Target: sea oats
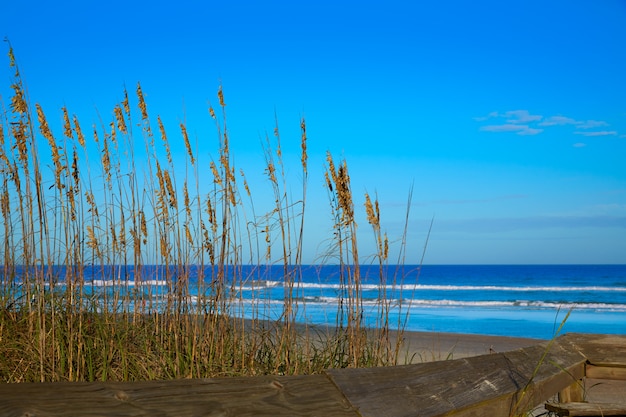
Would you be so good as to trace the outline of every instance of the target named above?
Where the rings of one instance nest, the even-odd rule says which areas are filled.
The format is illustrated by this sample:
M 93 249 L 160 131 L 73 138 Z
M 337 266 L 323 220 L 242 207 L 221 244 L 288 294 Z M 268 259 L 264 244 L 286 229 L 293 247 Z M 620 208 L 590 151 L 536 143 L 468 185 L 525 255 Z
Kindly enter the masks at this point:
M 164 259 L 168 259 L 169 257 L 170 249 L 169 245 L 167 241 L 166 235 L 161 235 L 160 240 L 160 251 L 161 255 Z
M 103 148 L 101 152 L 101 160 L 105 178 L 108 184 L 111 182 L 111 166 L 110 155 L 108 145 L 107 135 L 105 134 L 103 141 Z
M 98 241 L 96 237 L 92 226 L 86 226 L 88 238 L 87 243 L 88 247 L 94 250 L 98 250 Z
M 218 93 L 217 93 L 219 100 L 219 102 L 221 107 L 225 107 L 226 105 L 224 99 L 223 91 L 222 90 L 222 86 L 219 86 Z
M 91 191 L 86 191 L 85 193 L 85 197 L 89 206 L 88 212 L 92 213 L 93 217 L 96 219 L 100 218 L 99 217 L 98 207 L 95 201 L 95 197 Z
M 300 126 L 301 128 L 301 148 L 302 152 L 301 161 L 304 172 L 306 176 L 307 170 L 307 158 L 308 160 L 307 151 L 307 142 L 306 127 L 306 123 L 304 117 L 303 119 L 302 117 Z
M 365 205 L 367 217 L 368 221 L 371 225 L 376 226 L 378 225 L 376 213 L 375 213 L 370 197 L 368 193 L 366 193 L 365 196 Z
M 183 185 L 184 203 L 186 214 L 189 217 L 191 217 L 191 213 L 190 200 L 188 190 L 187 181 L 185 180 Z
M 185 223 L 184 226 L 185 233 L 187 240 L 189 243 L 189 244 L 193 246 L 193 240 L 192 235 L 189 228 L 187 223 Z
M 207 209 L 206 207 L 206 212 L 209 217 L 209 223 L 212 225 L 216 225 L 216 213 L 214 208 L 211 202 L 211 199 L 207 197 L 206 203 Z
M 122 109 L 119 104 L 114 107 L 114 113 L 117 123 L 117 127 L 119 131 L 123 134 L 127 134 L 127 129 Z
M 211 161 L 210 166 L 214 179 L 214 183 L 220 185 L 222 185 L 222 180 L 216 165 L 213 161 Z
M 73 119 L 74 125 L 74 129 L 80 146 L 84 148 L 85 146 L 85 141 L 84 136 L 80 127 L 80 125 L 77 116 L 74 116 Z
M 161 135 L 162 142 L 166 152 L 166 156 L 169 163 L 171 167 L 173 165 L 173 161 L 170 149 L 169 143 L 167 138 L 166 131 L 162 122 L 160 116 L 157 116 L 157 121 Z
M 176 209 L 177 207 L 177 200 L 176 195 L 170 175 L 168 170 L 163 170 L 163 175 L 165 182 L 166 188 L 169 196 L 169 200 L 170 206 Z
M 69 115 L 66 107 L 64 106 L 63 105 L 62 109 L 64 124 L 63 123 L 64 131 L 64 135 L 69 139 L 73 139 L 73 134 Z
M 94 141 L 95 143 L 99 143 L 99 139 L 96 126 L 94 124 L 93 126 L 93 135 Z
M 191 164 L 194 165 L 195 161 L 192 150 L 189 140 L 186 127 L 182 122 L 180 126 L 184 141 L 190 160 Z
M 51 149 L 51 153 L 53 164 L 55 168 L 55 182 L 57 189 L 61 190 L 64 186 L 61 181 L 61 176 L 65 168 L 62 162 L 62 156 L 56 143 L 56 141 L 50 129 L 40 104 L 35 105 L 37 113 L 40 131 L 47 141 Z
M 29 110 L 24 97 L 24 93 L 19 84 L 12 84 L 11 87 L 14 91 L 14 95 L 11 98 L 11 102 L 10 107 L 12 111 L 19 114 L 25 114 Z
M 124 99 L 122 102 L 122 104 L 125 114 L 126 112 L 126 116 L 130 121 L 130 115 L 131 117 L 130 110 L 129 100 L 128 93 L 126 88 L 125 86 L 123 91 Z
M 244 185 L 244 188 L 248 197 L 251 197 L 251 193 L 245 176 L 243 169 L 240 169 L 240 175 L 242 176 Z
M 147 121 L 148 119 L 147 107 L 146 105 L 140 83 L 137 84 L 136 92 L 138 99 L 138 106 L 141 112 L 143 121 Z
M 126 223 L 125 219 L 124 210 L 121 210 L 120 213 L 120 228 L 118 237 L 119 239 L 119 245 L 122 250 L 125 250 L 126 246 Z
M 277 184 L 277 179 L 275 175 L 275 168 L 274 163 L 270 161 L 270 163 L 269 161 L 266 168 L 266 172 L 269 178 L 272 183 Z
M 46 138 L 49 143 L 54 142 L 54 139 L 51 131 L 42 109 L 39 104 L 35 104 L 36 112 L 37 110 L 38 121 L 40 129 L 41 134 Z M 52 145 L 51 143 L 51 148 L 52 146 L 56 147 L 56 144 Z
M 115 123 L 114 122 L 110 122 L 109 125 L 111 133 L 110 132 L 109 137 L 112 143 L 114 144 L 116 150 L 117 148 L 117 131 L 115 127 Z
M 383 258 L 384 260 L 388 259 L 389 249 L 389 239 L 388 241 L 387 233 L 385 233 L 384 236 Z
M 0 198 L 0 204 L 2 215 L 5 220 L 4 224 L 6 229 L 10 226 L 10 222 L 8 221 L 10 217 L 11 209 L 9 194 L 8 190 L 5 183 L 5 187 Z M 8 234 L 4 236 L 8 239 Z
M 26 130 L 26 125 L 20 120 L 12 125 L 12 135 L 15 140 L 15 145 L 18 151 L 18 159 L 27 170 L 27 165 L 29 160 L 28 153 L 27 135 Z
M 141 232 L 144 238 L 147 238 L 148 236 L 147 224 L 144 212 L 141 210 L 139 211 L 140 220 L 140 224 Z M 144 242 L 145 244 L 145 239 Z
M 111 243 L 113 252 L 117 252 L 118 248 L 118 242 L 116 233 L 114 225 L 111 225 L 110 227 Z

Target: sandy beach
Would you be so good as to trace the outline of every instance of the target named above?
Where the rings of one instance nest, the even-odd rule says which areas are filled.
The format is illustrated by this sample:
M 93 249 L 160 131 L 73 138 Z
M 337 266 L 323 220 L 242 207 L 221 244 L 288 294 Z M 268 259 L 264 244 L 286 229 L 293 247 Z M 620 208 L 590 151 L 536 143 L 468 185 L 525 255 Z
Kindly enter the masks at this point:
M 525 338 L 469 334 L 430 332 L 411 332 L 403 332 L 402 352 L 406 354 L 407 363 L 416 363 L 449 359 L 456 359 L 492 353 L 499 353 L 535 345 L 547 342 L 542 339 Z

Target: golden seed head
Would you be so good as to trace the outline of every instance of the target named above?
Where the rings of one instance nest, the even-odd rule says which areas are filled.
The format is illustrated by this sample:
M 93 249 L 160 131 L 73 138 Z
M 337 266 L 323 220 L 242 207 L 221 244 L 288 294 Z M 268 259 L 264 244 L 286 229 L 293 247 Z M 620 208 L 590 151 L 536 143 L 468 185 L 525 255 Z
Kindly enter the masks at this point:
M 51 147 L 57 148 L 55 143 L 54 145 L 54 139 L 46 119 L 42 109 L 39 104 L 35 104 L 41 134 L 47 139 L 50 144 L 51 142 Z
M 212 205 L 211 200 L 210 198 L 207 198 L 207 207 L 206 211 L 209 217 L 209 222 L 211 225 L 215 224 L 216 218 L 215 212 Z
M 217 93 L 219 100 L 220 105 L 221 107 L 225 107 L 226 105 L 224 99 L 222 88 L 222 86 L 219 86 L 218 93 Z
M 124 111 L 125 112 L 127 117 L 130 118 L 130 110 L 128 94 L 128 93 L 125 87 L 124 90 L 124 99 L 122 103 Z
M 123 134 L 127 134 L 127 129 L 123 114 L 122 109 L 118 104 L 114 108 L 114 113 L 117 123 L 117 127 L 119 131 Z
M 148 120 L 148 118 L 147 107 L 145 102 L 143 93 L 141 87 L 139 82 L 137 85 L 136 93 L 138 98 L 138 106 L 141 112 L 142 116 L 143 121 Z
M 169 144 L 164 126 L 161 120 L 160 116 L 157 116 L 157 121 L 161 135 L 161 136 L 166 153 L 166 156 L 169 164 L 172 165 L 173 161 L 170 149 Z
M 23 114 L 27 113 L 28 109 L 24 96 L 24 92 L 19 84 L 12 84 L 11 87 L 14 91 L 14 95 L 11 99 L 10 107 L 12 111 L 19 114 Z
M 64 134 L 67 138 L 71 139 L 73 138 L 73 134 L 69 116 L 68 112 L 66 107 L 64 106 L 62 109 L 64 124 Z
M 170 175 L 167 169 L 163 171 L 163 175 L 165 182 L 166 187 L 169 197 L 169 203 L 171 207 L 176 208 L 177 208 L 177 203 L 176 194 L 175 194 Z
M 184 224 L 184 226 L 186 237 L 190 245 L 193 245 L 193 240 L 192 235 L 187 224 Z
M 74 125 L 74 129 L 76 133 L 79 144 L 84 148 L 85 146 L 85 141 L 84 136 L 80 127 L 79 122 L 76 116 L 74 116 L 73 119 Z
M 214 177 L 214 183 L 220 185 L 222 184 L 221 175 L 220 175 L 216 165 L 213 161 L 211 161 L 210 166 L 210 168 Z
M 143 235 L 143 236 L 147 238 L 148 234 L 147 227 L 147 223 L 145 217 L 145 215 L 143 211 L 141 211 L 139 212 L 140 216 L 140 222 L 141 232 Z
M 185 181 L 183 187 L 184 197 L 184 201 L 185 209 L 187 216 L 191 217 L 191 212 L 190 201 L 187 184 L 187 181 Z
M 374 226 L 377 226 L 377 219 L 372 202 L 368 193 L 366 193 L 365 196 L 365 205 L 367 217 L 369 223 Z
M 277 180 L 275 174 L 275 167 L 273 163 L 274 162 L 269 161 L 267 165 L 266 171 L 270 179 L 273 183 L 277 183 Z
M 97 240 L 93 229 L 91 226 L 87 226 L 87 233 L 88 237 L 87 246 L 92 249 L 97 250 L 98 246 Z
M 191 164 L 194 165 L 195 161 L 190 143 L 188 137 L 187 131 L 185 126 L 182 122 L 180 126 L 184 141 L 188 154 L 190 158 Z
M 306 125 L 305 120 L 303 117 L 301 120 L 301 146 L 302 152 L 301 161 L 303 169 L 306 175 L 307 169 L 307 158 L 308 160 L 307 151 L 307 146 Z

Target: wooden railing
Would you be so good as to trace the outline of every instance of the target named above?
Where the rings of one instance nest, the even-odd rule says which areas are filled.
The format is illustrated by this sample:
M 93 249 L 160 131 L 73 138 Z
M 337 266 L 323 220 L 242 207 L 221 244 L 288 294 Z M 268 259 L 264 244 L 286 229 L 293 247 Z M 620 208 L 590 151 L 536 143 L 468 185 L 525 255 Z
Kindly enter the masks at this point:
M 381 417 L 420 416 L 512 416 L 524 413 L 560 393 L 562 400 L 567 396 L 576 401 L 581 379 L 588 375 L 626 378 L 626 336 L 568 334 L 543 344 L 513 351 L 460 359 L 392 367 L 353 369 L 331 369 L 320 375 L 304 376 L 268 376 L 135 382 L 49 383 L 0 384 L 0 416 L 222 416 L 320 416 L 324 417 L 363 416 Z

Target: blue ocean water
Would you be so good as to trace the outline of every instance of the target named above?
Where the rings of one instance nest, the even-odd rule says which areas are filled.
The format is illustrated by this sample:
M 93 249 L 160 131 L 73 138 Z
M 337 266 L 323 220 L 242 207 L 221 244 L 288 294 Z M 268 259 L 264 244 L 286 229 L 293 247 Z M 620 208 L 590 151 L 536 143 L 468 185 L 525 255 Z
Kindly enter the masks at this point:
M 386 269 L 385 296 L 390 301 L 389 322 L 391 327 L 403 327 L 407 330 L 485 334 L 550 339 L 560 329 L 560 333 L 572 332 L 626 334 L 626 265 L 426 265 L 398 267 L 391 266 Z M 303 319 L 312 323 L 335 323 L 341 294 L 338 268 L 333 266 L 311 267 L 303 271 L 303 282 L 299 294 L 305 302 Z M 380 277 L 378 266 L 361 267 L 364 320 L 372 326 L 380 323 Z M 268 288 L 249 290 L 272 301 L 280 301 L 283 293 L 281 282 L 267 282 Z
M 387 319 L 390 327 L 416 331 L 452 332 L 527 337 L 550 339 L 562 324 L 561 333 L 572 332 L 626 334 L 626 265 L 451 265 L 397 266 L 386 266 L 382 274 L 378 266 L 360 266 L 359 298 L 363 301 L 354 308 L 365 324 L 378 327 Z M 226 287 L 237 302 L 229 304 L 227 314 L 266 319 L 279 319 L 284 310 L 284 300 L 289 297 L 294 300 L 295 312 L 298 321 L 314 324 L 337 324 L 338 317 L 345 313 L 352 295 L 343 284 L 354 274 L 354 266 L 341 272 L 340 267 L 331 265 L 291 267 L 286 270 L 282 265 L 256 267 L 246 266 L 226 269 Z M 130 266 L 87 268 L 85 275 L 86 289 L 96 295 L 114 291 L 127 291 L 135 295 L 143 293 L 153 301 L 150 308 L 161 308 L 168 293 L 184 287 L 190 303 L 211 295 L 217 271 L 211 268 L 187 267 L 183 269 L 146 266 L 136 271 Z M 60 278 L 56 285 L 62 285 L 65 269 L 57 267 L 53 275 Z M 286 285 L 285 281 L 294 282 L 293 286 Z

